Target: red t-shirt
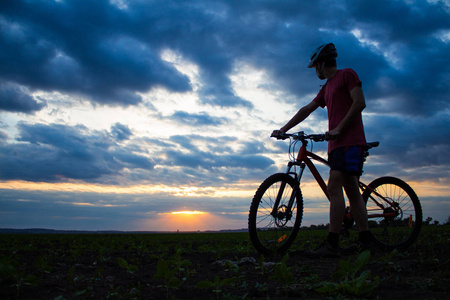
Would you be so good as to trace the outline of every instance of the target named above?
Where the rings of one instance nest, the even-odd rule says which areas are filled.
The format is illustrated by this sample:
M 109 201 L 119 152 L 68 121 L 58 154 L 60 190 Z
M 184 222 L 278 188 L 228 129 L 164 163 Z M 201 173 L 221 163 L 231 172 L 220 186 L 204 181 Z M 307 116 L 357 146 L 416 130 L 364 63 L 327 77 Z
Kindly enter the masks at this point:
M 338 70 L 332 78 L 328 79 L 326 83 L 321 89 L 314 100 L 317 104 L 323 108 L 326 106 L 327 108 L 329 124 L 329 130 L 333 129 L 343 120 L 350 108 L 353 102 L 350 95 L 350 91 L 357 86 L 361 86 L 362 84 L 355 71 L 351 69 L 345 69 L 341 70 Z M 335 140 L 330 140 L 328 144 L 328 150 L 329 154 L 333 150 L 339 147 L 347 146 L 364 145 L 366 142 L 361 113 L 348 128 Z

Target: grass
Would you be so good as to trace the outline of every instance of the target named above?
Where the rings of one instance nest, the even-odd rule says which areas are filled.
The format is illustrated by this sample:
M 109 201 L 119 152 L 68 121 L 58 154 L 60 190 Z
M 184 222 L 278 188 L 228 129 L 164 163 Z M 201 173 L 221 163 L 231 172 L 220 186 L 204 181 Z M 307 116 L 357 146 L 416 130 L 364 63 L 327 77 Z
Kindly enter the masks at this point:
M 296 241 L 288 254 L 275 260 L 262 257 L 252 247 L 247 233 L 132 234 L 0 234 L 0 299 L 82 299 L 90 297 L 109 299 L 146 299 L 146 294 L 168 299 L 181 298 L 187 295 L 199 299 L 228 299 L 297 297 L 312 298 L 330 297 L 339 298 L 370 298 L 377 294 L 382 298 L 415 298 L 422 295 L 433 298 L 445 298 L 449 293 L 450 268 L 449 263 L 450 225 L 440 226 L 429 225 L 423 227 L 418 240 L 405 252 L 382 253 L 374 257 L 364 254 L 336 259 L 311 260 L 304 257 L 303 251 L 320 243 L 326 237 L 326 230 L 301 230 Z M 222 264 L 214 264 L 218 261 L 228 261 Z M 243 259 L 250 257 L 254 260 Z

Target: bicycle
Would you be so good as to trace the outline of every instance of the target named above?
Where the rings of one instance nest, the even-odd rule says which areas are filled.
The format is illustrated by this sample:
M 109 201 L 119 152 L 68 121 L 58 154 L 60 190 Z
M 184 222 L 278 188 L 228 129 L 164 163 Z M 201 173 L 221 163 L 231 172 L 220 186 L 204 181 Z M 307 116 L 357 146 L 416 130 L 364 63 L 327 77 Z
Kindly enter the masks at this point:
M 257 190 L 251 203 L 248 222 L 250 239 L 256 250 L 261 254 L 269 256 L 286 252 L 294 241 L 299 231 L 303 215 L 303 199 L 300 184 L 304 170 L 308 168 L 329 201 L 327 186 L 317 169 L 312 160 L 317 161 L 329 167 L 327 160 L 312 152 L 312 143 L 325 141 L 325 134 L 314 134 L 308 135 L 301 131 L 293 134 L 284 134 L 276 138 L 281 139 L 290 139 L 289 150 L 290 159 L 285 173 L 276 173 L 264 180 Z M 422 210 L 420 202 L 415 192 L 407 183 L 400 179 L 386 176 L 375 179 L 369 185 L 365 184 L 358 178 L 360 190 L 367 207 L 369 226 L 377 246 L 384 250 L 403 250 L 410 246 L 418 237 L 422 223 Z M 354 221 L 351 214 L 351 207 L 347 207 L 344 218 L 342 230 L 346 232 L 353 227 Z M 380 142 L 372 142 L 363 147 L 364 160 L 366 160 L 370 149 L 378 146 Z M 301 141 L 301 146 L 296 156 L 295 145 Z M 311 144 L 311 151 L 306 150 L 309 140 Z

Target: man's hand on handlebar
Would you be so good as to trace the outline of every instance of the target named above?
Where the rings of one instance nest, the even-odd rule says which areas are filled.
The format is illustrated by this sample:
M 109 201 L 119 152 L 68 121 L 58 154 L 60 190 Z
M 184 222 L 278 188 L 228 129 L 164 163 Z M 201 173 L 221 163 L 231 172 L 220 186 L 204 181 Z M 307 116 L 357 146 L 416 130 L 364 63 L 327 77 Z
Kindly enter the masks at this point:
M 340 132 L 338 130 L 334 129 L 334 130 L 327 131 L 325 134 L 325 138 L 327 141 L 330 140 L 334 140 L 339 138 Z
M 297 133 L 291 134 L 286 134 L 283 130 L 279 129 L 280 130 L 274 130 L 270 136 L 280 140 L 284 140 L 289 138 L 292 137 L 297 140 L 301 139 L 302 140 L 306 139 L 310 139 L 316 142 L 324 141 L 327 140 L 336 139 L 340 136 L 338 131 L 329 131 L 324 134 L 315 134 L 307 135 L 302 132 L 303 131 Z
M 274 137 L 279 139 L 284 133 L 283 131 L 279 130 L 274 130 L 271 135 L 271 137 Z

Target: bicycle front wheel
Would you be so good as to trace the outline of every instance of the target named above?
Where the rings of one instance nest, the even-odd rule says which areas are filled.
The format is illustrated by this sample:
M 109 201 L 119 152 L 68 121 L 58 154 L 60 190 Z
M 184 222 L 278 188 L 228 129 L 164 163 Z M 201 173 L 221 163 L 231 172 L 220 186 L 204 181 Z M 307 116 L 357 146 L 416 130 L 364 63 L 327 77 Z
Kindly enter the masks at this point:
M 285 253 L 295 239 L 301 223 L 303 211 L 303 205 L 301 192 L 298 183 L 290 175 L 283 173 L 278 173 L 267 178 L 260 186 L 256 192 L 252 201 L 249 213 L 249 219 L 248 223 L 251 242 L 259 253 L 268 256 Z M 280 197 L 278 206 L 274 209 L 277 197 Z M 292 201 L 292 206 L 289 210 L 289 202 Z
M 400 179 L 392 177 L 381 177 L 370 183 L 363 193 L 362 196 L 366 204 L 368 216 L 369 226 L 377 244 L 382 248 L 386 250 L 398 249 L 403 250 L 410 246 L 418 237 L 422 223 L 422 210 L 421 205 L 417 196 L 413 189 L 405 182 Z

